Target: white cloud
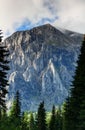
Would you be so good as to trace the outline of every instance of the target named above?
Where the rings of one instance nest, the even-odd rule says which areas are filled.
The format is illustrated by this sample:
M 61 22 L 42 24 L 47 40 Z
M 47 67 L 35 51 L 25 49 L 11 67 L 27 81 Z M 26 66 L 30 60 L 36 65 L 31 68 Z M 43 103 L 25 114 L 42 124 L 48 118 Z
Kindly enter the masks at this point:
M 85 1 L 83 0 L 70 0 L 72 1 L 68 0 L 60 0 L 58 4 L 59 5 L 57 9 L 58 12 L 57 13 L 59 18 L 56 22 L 55 20 L 54 26 L 55 25 L 65 28 L 75 31 L 82 32 L 80 33 L 85 33 L 85 12 L 84 14 L 85 10 Z
M 84 33 L 85 31 L 85 0 L 22 0 L 24 1 L 18 0 L 0 0 L 0 28 L 6 33 L 13 33 L 15 31 L 17 27 L 21 26 L 25 19 L 28 19 L 34 24 L 38 22 L 43 18 L 48 18 L 52 19 L 57 16 L 58 16 L 58 20 L 57 18 L 56 21 L 52 23 L 53 25 L 58 26 L 69 29 L 80 32 Z
M 11 33 L 15 31 L 17 27 L 21 25 L 23 23 L 24 19 L 28 18 L 28 19 L 32 21 L 32 23 L 34 23 L 44 17 L 52 17 L 52 15 L 50 13 L 47 9 L 43 7 L 42 0 L 30 0 L 32 1 L 28 0 L 25 0 L 21 2 L 21 0 L 0 0 L 0 29 L 1 27 L 4 32 L 8 32 L 9 31 Z M 37 1 L 37 3 L 35 2 Z

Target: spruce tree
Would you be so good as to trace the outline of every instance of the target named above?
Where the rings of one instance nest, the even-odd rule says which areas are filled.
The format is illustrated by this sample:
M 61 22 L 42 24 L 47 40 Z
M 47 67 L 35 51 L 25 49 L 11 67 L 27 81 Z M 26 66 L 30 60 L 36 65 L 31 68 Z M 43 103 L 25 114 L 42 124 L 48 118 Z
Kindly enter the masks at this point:
M 38 109 L 38 129 L 41 130 L 46 130 L 46 114 L 44 106 L 44 102 L 41 102 Z
M 70 118 L 70 111 L 69 106 L 70 102 L 69 104 L 69 98 L 67 98 L 67 99 L 63 106 L 63 118 L 62 116 L 63 120 L 63 125 L 62 123 L 63 127 L 62 125 L 63 128 L 61 129 L 65 130 L 69 130 L 67 129 L 71 126 L 69 126 L 70 122 L 69 124 Z
M 35 130 L 38 130 L 38 113 L 35 113 L 35 119 L 34 117 L 35 121 Z
M 55 130 L 62 130 L 62 113 L 61 108 L 60 106 L 57 110 L 56 115 L 56 121 Z
M 29 130 L 28 125 L 28 113 L 27 112 L 23 112 L 21 119 L 21 130 Z
M 9 51 L 8 51 L 6 46 L 4 45 L 3 45 L 2 41 L 1 30 L 0 33 L 0 114 L 3 109 L 6 110 L 6 106 L 5 101 L 6 100 L 7 88 L 6 88 L 8 85 L 8 81 L 7 76 L 9 68 L 8 62 L 9 64 L 9 62 L 7 58 L 9 55 Z
M 53 105 L 51 118 L 49 126 L 49 130 L 56 130 L 56 117 L 55 106 Z
M 13 105 L 10 112 L 11 117 L 15 117 L 15 118 L 19 119 L 21 115 L 21 107 L 20 96 L 19 91 L 17 91 L 15 97 L 14 102 L 13 100 Z
M 71 91 L 71 96 L 68 98 L 69 102 L 67 102 L 67 106 L 65 107 L 68 107 L 64 109 L 66 109 L 65 116 L 66 121 L 68 124 L 68 128 L 65 129 L 68 130 L 84 130 L 85 128 L 85 116 L 82 115 L 85 115 L 85 110 L 84 112 L 85 107 L 84 102 L 85 104 L 85 39 L 84 39 L 81 49 L 81 54 L 80 54 L 78 62 L 77 62 L 78 64 L 75 74 Z M 69 119 L 68 117 L 69 115 Z M 81 121 L 82 119 L 82 123 Z
M 30 115 L 29 128 L 29 130 L 34 130 L 35 128 L 35 124 L 33 114 L 32 112 Z
M 83 102 L 82 100 L 82 103 L 80 107 L 82 108 L 80 108 L 79 117 L 78 130 L 85 130 L 85 98 Z
M 81 89 L 79 90 L 81 94 L 79 95 L 80 97 L 80 106 L 79 107 L 80 109 L 78 118 L 78 122 L 77 126 L 78 130 L 85 130 L 85 35 L 84 38 L 83 45 L 81 51 L 81 55 L 79 64 L 82 64 L 80 70 L 81 68 L 80 78 L 81 76 L 80 81 Z

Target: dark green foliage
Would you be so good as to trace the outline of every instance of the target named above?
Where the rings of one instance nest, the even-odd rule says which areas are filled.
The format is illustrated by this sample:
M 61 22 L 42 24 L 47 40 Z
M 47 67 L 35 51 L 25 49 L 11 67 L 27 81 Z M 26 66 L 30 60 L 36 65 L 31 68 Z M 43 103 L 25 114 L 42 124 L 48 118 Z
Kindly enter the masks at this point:
M 56 114 L 56 126 L 55 124 L 56 128 L 54 129 L 58 130 L 62 130 L 62 115 L 61 108 L 59 107 Z
M 17 119 L 16 121 L 15 117 L 13 121 L 10 121 L 10 117 L 7 117 L 3 118 L 0 122 L 0 130 L 21 130 L 20 125 L 17 124 Z
M 33 115 L 33 113 L 31 113 L 30 116 L 29 126 L 29 130 L 34 130 L 35 128 L 35 123 Z
M 61 129 L 62 127 L 62 122 L 61 124 L 62 118 L 61 110 L 59 109 L 58 109 L 56 114 L 55 108 L 53 105 L 52 114 L 49 112 L 48 113 L 48 117 L 46 115 L 44 107 L 44 102 L 42 102 L 39 107 L 38 112 L 39 113 L 33 113 L 23 112 L 23 115 L 22 113 L 21 118 L 16 118 L 15 115 L 10 114 L 9 116 L 5 114 L 3 114 L 3 118 L 0 121 L 0 130 L 44 130 L 45 127 L 45 130 L 49 130 L 51 129 L 47 128 L 46 121 L 46 119 L 48 119 L 49 116 L 51 120 L 50 121 L 52 120 L 52 122 L 50 122 L 47 124 L 51 126 L 49 127 L 53 130 L 63 130 Z M 55 120 L 55 124 L 54 121 L 54 119 Z M 30 114 L 30 116 L 28 115 Z M 55 116 L 55 119 L 54 118 Z
M 70 119 L 70 115 L 69 102 L 69 97 L 64 104 L 63 107 L 64 111 L 63 109 L 63 122 L 62 127 L 63 125 L 63 130 L 69 130 L 67 129 L 71 126 L 69 126 L 70 122 L 69 124 Z
M 67 98 L 66 103 L 64 105 L 63 120 L 63 130 L 68 130 L 69 127 L 69 130 L 72 130 L 74 126 L 73 119 L 74 115 L 73 114 L 73 107 L 72 109 L 70 102 L 71 104 L 70 99 L 71 98 Z
M 27 122 L 28 118 L 28 113 L 27 112 L 23 112 L 21 119 L 21 130 L 29 130 L 28 125 L 28 120 Z
M 62 112 L 60 106 L 56 111 L 55 106 L 53 106 L 52 111 L 51 118 L 49 124 L 49 130 L 62 130 L 62 120 L 63 122 L 62 117 Z
M 46 114 L 44 106 L 44 102 L 43 102 L 41 103 L 40 104 L 38 110 L 38 125 L 37 123 L 38 127 L 38 130 L 46 130 Z
M 85 116 L 82 115 L 85 115 L 85 103 L 84 105 L 85 101 L 85 41 L 84 39 L 83 44 L 81 48 L 81 53 L 79 57 L 78 64 L 76 71 L 76 73 L 74 77 L 73 86 L 71 90 L 71 95 L 68 99 L 66 103 L 65 110 L 65 116 L 66 130 L 84 130 L 85 128 Z
M 0 130 L 22 130 L 21 127 L 22 129 L 21 124 L 21 113 L 20 100 L 20 96 L 18 91 L 17 90 L 15 98 L 13 102 L 13 105 L 11 109 L 10 114 L 9 116 L 6 115 L 6 111 L 1 112 L 4 113 L 1 115 L 3 115 L 1 120 L 0 123 Z
M 14 102 L 13 100 L 13 105 L 10 112 L 11 117 L 18 118 L 19 120 L 21 113 L 21 109 L 20 96 L 19 91 L 17 91 L 15 97 Z
M 56 130 L 56 117 L 55 106 L 53 105 L 51 118 L 49 126 L 49 130 Z
M 81 105 L 80 114 L 79 112 L 79 117 L 78 130 L 85 130 L 85 100 L 84 100 Z
M 7 93 L 7 91 L 6 87 L 8 84 L 7 75 L 9 68 L 8 64 L 9 62 L 7 59 L 7 58 L 9 54 L 9 50 L 8 52 L 7 47 L 2 44 L 2 39 L 1 32 L 0 30 L 0 111 L 3 111 L 1 109 L 6 109 L 5 101 L 5 97 Z
M 35 113 L 34 122 L 35 120 L 35 130 L 38 130 L 38 113 Z

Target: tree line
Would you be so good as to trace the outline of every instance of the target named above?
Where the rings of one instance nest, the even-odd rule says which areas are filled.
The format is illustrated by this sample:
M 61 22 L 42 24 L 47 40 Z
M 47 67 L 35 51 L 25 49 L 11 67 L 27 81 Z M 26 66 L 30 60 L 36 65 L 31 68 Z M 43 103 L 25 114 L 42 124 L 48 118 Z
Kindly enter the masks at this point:
M 17 91 L 13 102 L 12 105 L 12 106 L 8 114 L 3 112 L 2 119 L 1 117 L 0 124 L 0 130 L 10 130 L 8 129 L 17 130 L 62 130 L 62 113 L 61 108 L 56 109 L 55 106 L 53 106 L 52 111 L 47 113 L 44 106 L 44 101 L 39 104 L 38 111 L 34 113 L 32 112 L 21 112 L 21 108 L 20 97 L 19 91 Z

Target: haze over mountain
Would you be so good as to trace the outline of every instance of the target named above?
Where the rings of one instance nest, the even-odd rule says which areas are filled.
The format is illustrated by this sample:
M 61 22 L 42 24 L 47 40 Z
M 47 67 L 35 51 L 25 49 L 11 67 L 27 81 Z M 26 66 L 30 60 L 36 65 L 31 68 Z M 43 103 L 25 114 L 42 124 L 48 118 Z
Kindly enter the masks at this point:
M 47 24 L 42 26 L 31 29 L 32 30 L 20 31 L 16 32 L 5 40 L 5 43 L 8 47 L 10 51 L 10 55 L 9 59 L 11 60 L 10 64 L 10 68 L 9 77 L 8 75 L 10 86 L 9 85 L 8 104 L 8 108 L 10 105 L 11 101 L 12 101 L 16 91 L 19 90 L 21 96 L 22 110 L 37 110 L 38 105 L 43 99 L 46 107 L 49 111 L 50 110 L 53 104 L 58 105 L 62 104 L 65 99 L 68 95 L 70 86 L 71 85 L 72 77 L 74 74 L 76 66 L 76 62 L 78 58 L 79 52 L 80 54 L 80 49 L 83 37 L 83 35 L 81 34 L 66 30 L 61 29 L 57 29 L 50 25 L 51 24 Z

